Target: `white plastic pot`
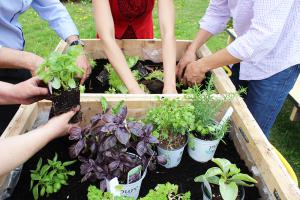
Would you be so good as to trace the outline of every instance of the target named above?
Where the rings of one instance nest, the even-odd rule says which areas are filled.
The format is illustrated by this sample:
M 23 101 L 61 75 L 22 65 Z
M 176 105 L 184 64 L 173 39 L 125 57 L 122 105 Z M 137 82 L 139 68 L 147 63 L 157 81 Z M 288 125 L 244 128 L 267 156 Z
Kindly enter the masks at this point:
M 169 150 L 164 148 L 160 146 L 157 147 L 158 153 L 159 156 L 163 155 L 167 160 L 167 163 L 164 165 L 163 166 L 167 168 L 173 168 L 177 166 L 178 166 L 181 161 L 184 149 L 187 143 L 187 141 L 183 146 L 177 149 L 175 149 Z
M 130 197 L 136 199 L 138 198 L 142 182 L 145 177 L 147 173 L 147 169 L 145 170 L 141 178 L 137 181 L 129 184 L 119 184 L 121 191 L 117 192 L 117 193 L 113 191 L 115 190 L 109 187 L 107 189 L 107 191 L 112 193 L 115 196 L 121 196 Z M 110 181 L 106 180 L 107 185 L 108 187 L 109 186 L 109 182 Z
M 189 134 L 188 139 L 188 152 L 191 158 L 198 162 L 206 162 L 212 159 L 214 155 L 218 145 L 220 141 L 220 139 L 215 140 L 211 141 L 202 140 L 198 138 L 191 134 Z

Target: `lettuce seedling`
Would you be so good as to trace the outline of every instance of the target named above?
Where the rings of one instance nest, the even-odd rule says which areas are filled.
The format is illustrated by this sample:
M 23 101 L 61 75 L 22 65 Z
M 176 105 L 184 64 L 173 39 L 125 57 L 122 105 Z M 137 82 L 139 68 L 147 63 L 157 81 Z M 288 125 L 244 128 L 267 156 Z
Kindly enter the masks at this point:
M 213 167 L 207 170 L 205 174 L 199 176 L 194 179 L 195 182 L 204 182 L 206 181 L 212 184 L 219 185 L 220 193 L 223 199 L 226 200 L 234 200 L 237 198 L 238 194 L 238 185 L 243 186 L 249 187 L 253 187 L 255 185 L 252 183 L 257 183 L 257 181 L 248 175 L 246 174 L 240 173 L 240 169 L 234 164 L 232 164 L 229 160 L 220 158 L 216 158 L 212 159 L 212 161 L 219 166 L 217 167 Z
M 32 190 L 34 199 L 36 200 L 40 197 L 44 197 L 46 194 L 47 198 L 50 194 L 58 192 L 61 189 L 62 185 L 67 185 L 68 176 L 73 176 L 75 175 L 75 171 L 69 171 L 65 168 L 70 165 L 71 165 L 77 161 L 69 161 L 62 163 L 63 162 L 57 160 L 58 158 L 57 154 L 56 152 L 52 161 L 48 159 L 48 163 L 42 166 L 42 159 L 40 158 L 38 162 L 37 167 L 35 170 L 31 170 L 31 177 L 30 190 Z
M 158 184 L 153 191 L 152 188 L 145 197 L 138 199 L 141 200 L 181 200 L 190 200 L 191 196 L 190 192 L 189 192 L 182 194 L 178 194 L 178 186 L 170 183 L 165 183 L 167 184 Z

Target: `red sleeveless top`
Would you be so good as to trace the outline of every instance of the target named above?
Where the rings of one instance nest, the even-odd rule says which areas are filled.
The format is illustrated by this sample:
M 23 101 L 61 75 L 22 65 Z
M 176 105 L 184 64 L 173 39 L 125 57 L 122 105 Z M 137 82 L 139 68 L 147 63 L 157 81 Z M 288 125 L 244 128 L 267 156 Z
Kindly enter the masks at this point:
M 115 38 L 120 39 L 151 39 L 154 37 L 153 28 L 152 10 L 154 9 L 155 0 L 109 0 L 115 28 Z

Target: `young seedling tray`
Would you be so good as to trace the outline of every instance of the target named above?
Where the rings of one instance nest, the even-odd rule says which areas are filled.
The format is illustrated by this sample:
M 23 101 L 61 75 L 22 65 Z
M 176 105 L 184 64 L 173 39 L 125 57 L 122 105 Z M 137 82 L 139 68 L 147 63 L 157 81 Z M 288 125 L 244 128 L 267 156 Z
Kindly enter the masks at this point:
M 224 157 L 236 163 L 245 173 L 247 168 L 258 181 L 257 188 L 262 199 L 285 199 L 287 200 L 300 199 L 300 191 L 289 175 L 285 168 L 275 153 L 274 149 L 268 141 L 261 130 L 248 109 L 242 98 L 236 98 L 229 103 L 235 109 L 232 118 L 232 129 L 230 135 L 233 142 L 226 139 L 227 145 L 221 143 L 215 156 Z M 179 184 L 181 190 L 186 190 L 193 187 L 192 180 L 190 180 L 191 186 L 186 185 L 188 180 L 201 173 L 211 166 L 211 162 L 206 165 L 195 163 L 186 155 L 185 155 L 179 167 L 169 171 L 162 168 L 157 169 L 162 173 L 166 171 L 176 174 L 172 180 L 172 176 L 157 174 L 150 172 L 144 181 L 142 186 L 141 195 L 145 194 L 148 189 L 160 181 L 156 179 L 160 177 L 162 182 L 168 181 Z M 2 138 L 18 135 L 32 129 L 37 120 L 43 115 L 47 115 L 50 106 L 50 102 L 41 102 L 28 106 L 21 106 L 21 107 L 3 134 Z M 117 42 L 126 55 L 138 56 L 143 60 L 151 60 L 157 63 L 162 62 L 161 55 L 161 40 L 122 40 Z M 114 104 L 123 99 L 128 107 L 129 111 L 129 116 L 143 117 L 148 109 L 159 104 L 156 95 L 121 95 L 106 95 L 109 103 Z M 83 114 L 83 124 L 87 124 L 89 120 L 90 116 L 99 112 L 100 106 L 99 102 L 100 94 L 85 94 L 81 96 L 81 103 Z M 235 92 L 235 88 L 230 80 L 222 69 L 217 69 L 212 71 L 215 86 L 219 94 Z M 101 40 L 85 40 L 85 50 L 94 60 L 101 59 L 106 59 Z M 69 160 L 65 152 L 68 144 L 69 143 L 60 138 L 59 143 L 60 148 L 51 148 L 47 150 L 47 146 L 43 149 L 45 157 L 53 158 L 54 152 L 58 152 L 61 160 Z M 75 176 L 78 185 L 70 184 L 74 191 L 84 191 L 84 195 L 77 196 L 73 199 L 85 199 L 87 183 L 80 184 L 80 177 Z M 191 41 L 177 41 L 177 61 L 181 58 Z M 21 176 L 20 183 L 16 189 L 15 194 L 23 192 L 28 193 L 29 185 L 22 181 L 23 172 Z M 10 174 L 0 178 L 0 194 L 11 179 Z M 211 54 L 205 45 L 198 50 L 197 55 L 199 58 Z M 62 41 L 57 47 L 56 51 L 65 51 L 67 47 L 66 43 Z M 32 163 L 40 155 L 38 154 L 24 165 L 24 170 L 31 162 L 34 169 L 36 163 Z M 226 157 L 225 151 L 232 148 L 232 157 Z M 189 168 L 193 169 L 190 175 L 183 173 Z M 20 187 L 26 189 L 26 191 L 19 191 Z M 181 95 L 173 95 L 173 97 L 178 97 Z M 61 147 L 64 151 L 59 152 Z M 253 199 L 258 198 L 250 195 Z M 238 154 L 234 153 L 234 148 Z M 195 167 L 196 164 L 201 167 Z M 198 196 L 197 192 L 193 192 Z

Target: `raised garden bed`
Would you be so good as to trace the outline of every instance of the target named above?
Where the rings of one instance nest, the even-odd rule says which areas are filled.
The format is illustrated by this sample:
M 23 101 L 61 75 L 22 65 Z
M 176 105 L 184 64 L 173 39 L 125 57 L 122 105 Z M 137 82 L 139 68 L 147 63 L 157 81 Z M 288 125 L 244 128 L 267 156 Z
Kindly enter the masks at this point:
M 230 103 L 234 110 L 232 118 L 232 123 L 233 127 L 230 135 L 234 143 L 226 139 L 227 143 L 226 148 L 221 142 L 216 153 L 216 157 L 221 154 L 225 156 L 229 153 L 233 155 L 236 149 L 241 160 L 236 155 L 234 158 L 226 157 L 237 164 L 245 173 L 248 169 L 258 181 L 257 188 L 262 199 L 284 199 L 291 200 L 300 198 L 300 192 L 277 157 L 272 147 L 266 139 L 241 98 L 236 98 Z M 194 179 L 194 175 L 199 175 L 204 172 L 207 168 L 212 166 L 212 163 L 205 165 L 194 162 L 185 153 L 182 161 L 178 168 L 168 170 L 160 168 L 158 170 L 167 174 L 163 175 L 149 172 L 143 183 L 140 195 L 143 195 L 147 189 L 158 183 L 157 179 L 164 177 L 172 182 L 178 184 L 181 192 L 188 190 L 186 184 L 191 183 L 188 178 Z M 37 119 L 42 115 L 49 112 L 50 106 L 50 102 L 40 102 L 30 106 L 22 106 L 2 136 L 7 137 L 24 133 L 26 131 L 31 130 Z M 120 94 L 107 97 L 109 103 L 113 104 L 124 99 L 129 111 L 129 116 L 134 116 L 139 118 L 143 117 L 148 109 L 158 105 L 156 95 L 124 95 Z M 145 54 L 145 50 L 159 53 L 160 45 L 160 41 L 152 40 L 126 40 L 118 42 L 126 55 L 138 56 L 144 60 L 154 60 Z M 84 94 L 81 98 L 81 103 L 83 115 L 83 124 L 87 124 L 90 117 L 98 112 L 100 108 L 99 99 L 101 95 Z M 219 69 L 212 72 L 215 82 L 215 86 L 219 93 L 225 93 L 234 92 L 235 89 L 223 70 Z M 101 59 L 106 59 L 103 50 L 103 46 L 100 40 L 86 40 L 85 51 L 91 55 L 94 60 Z M 177 61 L 182 56 L 190 41 L 177 41 Z M 79 193 L 84 191 L 86 193 L 86 183 L 66 187 Z M 210 53 L 206 47 L 200 47 L 198 57 L 206 56 Z M 1 187 L 5 185 L 9 179 L 7 176 L 0 178 Z M 63 42 L 57 48 L 58 51 L 64 51 L 67 45 Z M 50 154 L 43 152 L 43 155 L 52 158 L 56 150 L 52 149 Z M 201 190 L 195 191 L 192 189 L 192 198 L 195 194 L 195 199 Z M 257 199 L 257 194 L 255 188 L 253 196 L 248 196 L 252 199 Z M 63 156 L 65 149 L 60 154 L 60 160 L 69 159 Z M 28 192 L 30 186 L 25 183 L 23 188 L 27 188 L 25 193 L 32 194 Z M 74 199 L 84 199 L 86 195 L 74 197 Z M 188 174 L 193 172 L 190 177 L 180 176 L 184 173 Z M 155 58 L 155 62 L 161 62 L 161 56 Z M 195 170 L 189 172 L 189 168 L 193 169 L 199 168 L 199 172 Z M 73 179 L 79 183 L 79 177 Z M 25 166 L 30 166 L 31 159 Z M 78 170 L 78 166 L 74 165 L 73 167 Z M 195 188 L 193 183 L 190 188 Z M 159 179 L 164 183 L 165 179 Z M 56 196 L 56 199 L 64 199 Z M 47 150 L 48 146 L 41 151 Z M 70 181 L 72 182 L 73 178 L 71 176 Z M 70 195 L 68 199 L 73 199 Z M 64 142 L 61 139 L 59 143 Z M 38 156 L 35 156 L 36 162 Z M 15 192 L 18 192 L 18 188 Z

